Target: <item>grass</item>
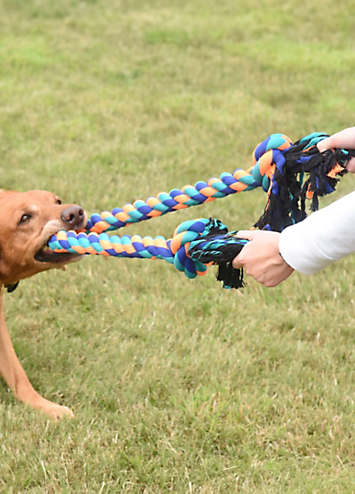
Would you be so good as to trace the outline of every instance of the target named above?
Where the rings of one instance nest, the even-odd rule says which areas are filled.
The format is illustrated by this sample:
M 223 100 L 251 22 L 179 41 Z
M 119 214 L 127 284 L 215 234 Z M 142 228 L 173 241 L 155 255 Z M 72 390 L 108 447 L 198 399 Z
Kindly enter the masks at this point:
M 22 282 L 14 294 L 6 295 L 6 315 L 18 355 L 35 387 L 48 398 L 72 407 L 77 418 L 54 424 L 15 401 L 4 384 L 0 384 L 0 492 L 161 493 L 354 493 L 354 257 L 350 257 L 312 277 L 295 275 L 275 290 L 265 289 L 251 280 L 239 294 L 223 290 L 216 284 L 213 273 L 197 281 L 189 281 L 164 263 L 102 259 L 91 257 L 63 272 L 52 271 Z M 170 0 L 81 1 L 3 0 L 0 4 L 0 103 L 1 186 L 23 190 L 35 188 L 53 189 L 67 201 L 81 203 L 89 212 L 100 211 L 182 185 L 250 165 L 250 154 L 256 144 L 271 132 L 285 132 L 296 139 L 314 130 L 333 132 L 355 123 L 353 3 L 309 0 L 306 5 L 295 1 Z M 217 216 L 233 229 L 251 226 L 262 210 L 266 197 L 259 191 L 193 208 L 130 228 L 130 233 L 171 235 L 176 225 L 188 218 Z M 354 189 L 354 178 L 346 175 L 333 196 L 322 201 L 322 206 Z

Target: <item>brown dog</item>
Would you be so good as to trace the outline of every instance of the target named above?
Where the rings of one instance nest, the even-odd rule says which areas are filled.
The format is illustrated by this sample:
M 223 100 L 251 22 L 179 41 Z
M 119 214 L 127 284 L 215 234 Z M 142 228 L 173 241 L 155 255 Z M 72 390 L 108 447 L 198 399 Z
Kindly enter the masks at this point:
M 62 204 L 59 198 L 50 192 L 36 190 L 27 192 L 0 191 L 0 373 L 17 399 L 38 409 L 55 419 L 65 415 L 74 416 L 70 409 L 47 400 L 38 394 L 32 386 L 15 353 L 4 318 L 3 309 L 3 294 L 4 286 L 12 291 L 20 280 L 49 269 L 62 267 L 69 262 L 76 260 L 81 256 L 74 254 L 56 254 L 46 247 L 47 242 L 51 236 L 60 230 L 81 229 L 86 225 L 87 217 L 83 209 L 77 205 Z

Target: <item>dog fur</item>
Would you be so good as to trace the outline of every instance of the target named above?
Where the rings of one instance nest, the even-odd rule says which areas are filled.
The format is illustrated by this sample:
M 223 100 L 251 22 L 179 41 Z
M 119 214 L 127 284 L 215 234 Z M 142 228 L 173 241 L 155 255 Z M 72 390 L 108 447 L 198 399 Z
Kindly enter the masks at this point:
M 19 281 L 43 271 L 55 268 L 63 268 L 66 264 L 79 259 L 77 254 L 56 254 L 46 247 L 47 242 L 51 236 L 61 230 L 82 229 L 88 220 L 85 211 L 79 206 L 75 204 L 62 204 L 61 200 L 56 195 L 46 191 L 36 190 L 25 192 L 21 192 L 0 190 L 0 373 L 17 399 L 45 413 L 53 419 L 57 419 L 63 416 L 73 416 L 72 411 L 68 408 L 45 399 L 33 388 L 15 353 L 4 317 L 3 306 L 3 293 L 6 286 L 10 292 L 15 289 Z

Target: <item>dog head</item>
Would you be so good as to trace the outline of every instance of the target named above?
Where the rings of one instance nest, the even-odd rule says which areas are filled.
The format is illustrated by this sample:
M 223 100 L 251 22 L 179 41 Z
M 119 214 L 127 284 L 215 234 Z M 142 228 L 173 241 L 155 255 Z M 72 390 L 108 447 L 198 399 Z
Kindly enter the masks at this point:
M 49 269 L 63 266 L 68 263 L 80 259 L 79 255 L 70 253 L 56 254 L 47 247 L 47 243 L 51 236 L 61 230 L 75 230 L 82 229 L 87 221 L 87 215 L 81 207 L 75 204 L 63 204 L 57 196 L 47 191 L 36 190 L 25 192 L 8 191 L 0 190 L 0 284 L 7 285 L 14 285 L 20 280 Z

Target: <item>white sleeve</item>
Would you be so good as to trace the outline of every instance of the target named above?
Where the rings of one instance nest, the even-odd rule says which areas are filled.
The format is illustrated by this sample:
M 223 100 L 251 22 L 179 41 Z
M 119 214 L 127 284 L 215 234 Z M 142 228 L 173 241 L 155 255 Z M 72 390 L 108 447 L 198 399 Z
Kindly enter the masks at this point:
M 282 257 L 292 268 L 305 274 L 313 274 L 332 262 L 338 260 L 347 255 L 355 252 L 355 191 L 324 208 L 312 214 L 301 222 L 286 228 L 280 235 L 280 242 L 279 246 Z

